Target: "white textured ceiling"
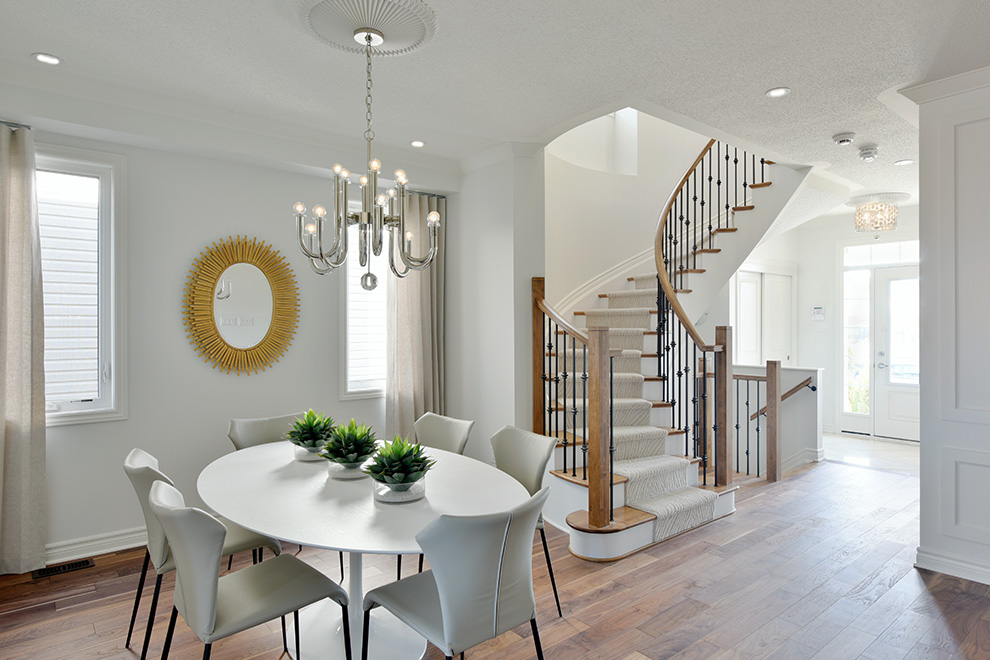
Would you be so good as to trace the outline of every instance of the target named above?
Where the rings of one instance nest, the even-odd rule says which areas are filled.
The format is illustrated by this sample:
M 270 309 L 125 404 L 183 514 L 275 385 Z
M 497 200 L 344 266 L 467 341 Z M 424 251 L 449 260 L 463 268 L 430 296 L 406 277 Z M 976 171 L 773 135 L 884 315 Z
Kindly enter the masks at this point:
M 917 192 L 917 166 L 893 167 L 894 159 L 917 157 L 917 129 L 877 99 L 883 91 L 990 65 L 990 3 L 983 0 L 751 0 L 747 2 L 700 2 L 696 0 L 500 0 L 429 0 L 440 26 L 431 43 L 408 55 L 375 61 L 375 127 L 379 141 L 398 147 L 424 138 L 432 155 L 460 159 L 505 141 L 545 142 L 583 117 L 629 105 L 667 110 L 763 148 L 790 162 L 827 165 L 827 171 L 864 189 Z M 35 50 L 63 56 L 64 65 L 37 75 L 49 87 L 85 83 L 86 94 L 115 96 L 122 87 L 141 92 L 127 102 L 153 104 L 155 96 L 271 120 L 274 134 L 280 122 L 343 135 L 359 135 L 363 129 L 363 58 L 325 46 L 307 27 L 306 15 L 317 0 L 0 0 L 0 81 L 6 67 L 42 67 L 27 58 Z M 871 164 L 859 162 L 854 149 L 833 146 L 831 134 L 855 131 L 857 144 L 879 144 L 882 158 Z M 765 89 L 787 84 L 794 93 L 778 101 L 764 97 Z

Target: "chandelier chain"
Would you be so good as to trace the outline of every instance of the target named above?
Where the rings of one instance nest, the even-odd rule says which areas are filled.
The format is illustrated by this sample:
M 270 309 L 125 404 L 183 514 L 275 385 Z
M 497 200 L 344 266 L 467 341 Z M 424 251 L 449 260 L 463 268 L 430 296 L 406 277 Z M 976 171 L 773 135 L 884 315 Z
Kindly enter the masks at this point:
M 366 37 L 366 96 L 365 100 L 366 104 L 366 117 L 367 127 L 363 137 L 370 142 L 374 140 L 375 134 L 372 128 L 372 64 L 371 53 L 372 37 L 370 33 Z

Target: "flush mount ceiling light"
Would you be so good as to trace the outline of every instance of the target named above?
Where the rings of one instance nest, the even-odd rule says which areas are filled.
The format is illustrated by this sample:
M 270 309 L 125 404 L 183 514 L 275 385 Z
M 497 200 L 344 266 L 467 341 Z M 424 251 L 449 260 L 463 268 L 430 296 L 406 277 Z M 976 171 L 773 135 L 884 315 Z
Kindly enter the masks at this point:
M 896 162 L 895 160 L 894 165 L 899 166 L 904 166 L 913 164 L 915 161 L 912 159 L 902 159 L 897 161 Z
M 860 149 L 859 154 L 859 158 L 865 162 L 870 163 L 877 159 L 879 155 L 879 147 L 875 146 L 867 146 Z
M 419 140 L 412 140 L 410 143 L 411 146 L 415 148 L 422 148 L 426 146 L 426 145 L 425 141 Z
M 46 64 L 52 65 L 56 65 L 60 64 L 62 60 L 58 57 L 54 55 L 47 53 L 40 52 L 32 53 L 32 57 L 37 61 Z
M 907 201 L 911 196 L 907 193 L 875 193 L 854 197 L 847 202 L 847 206 L 855 207 L 855 230 L 861 232 L 868 232 L 891 231 L 897 228 L 897 216 L 898 210 L 897 203 Z
M 841 146 L 847 146 L 851 145 L 855 138 L 855 133 L 849 132 L 834 135 L 832 138 L 836 145 Z
M 787 95 L 791 93 L 791 89 L 787 87 L 776 87 L 770 89 L 765 92 L 766 96 L 773 98 L 779 98 Z
M 414 256 L 406 221 L 407 175 L 402 169 L 394 170 L 394 185 L 379 193 L 379 178 L 383 163 L 373 155 L 372 74 L 372 55 L 400 55 L 415 49 L 434 33 L 436 27 L 432 10 L 419 0 L 325 0 L 312 9 L 309 16 L 310 26 L 328 44 L 345 51 L 362 53 L 365 58 L 365 109 L 366 173 L 358 179 L 362 203 L 360 212 L 348 210 L 348 193 L 351 183 L 350 172 L 339 164 L 332 167 L 333 201 L 329 208 L 319 204 L 312 207 L 312 216 L 307 216 L 307 207 L 299 201 L 293 207 L 299 246 L 315 272 L 324 275 L 344 265 L 348 252 L 348 228 L 357 225 L 359 262 L 369 270 L 361 277 L 361 286 L 368 291 L 377 288 L 378 278 L 371 271 L 371 254 L 379 255 L 386 250 L 391 271 L 398 278 L 405 278 L 410 272 L 424 270 L 432 264 L 438 252 L 439 212 L 431 211 L 427 217 L 429 248 L 424 256 Z M 355 50 L 352 41 L 363 45 Z M 346 21 L 358 22 L 347 27 Z

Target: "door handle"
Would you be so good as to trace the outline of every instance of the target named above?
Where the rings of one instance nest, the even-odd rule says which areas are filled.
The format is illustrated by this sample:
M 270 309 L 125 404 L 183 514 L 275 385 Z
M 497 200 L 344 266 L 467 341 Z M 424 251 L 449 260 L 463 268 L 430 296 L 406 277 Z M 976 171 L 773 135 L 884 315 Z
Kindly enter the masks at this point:
M 883 369 L 887 367 L 889 365 L 885 365 L 887 364 L 880 362 L 882 363 L 878 363 L 877 366 L 879 369 Z

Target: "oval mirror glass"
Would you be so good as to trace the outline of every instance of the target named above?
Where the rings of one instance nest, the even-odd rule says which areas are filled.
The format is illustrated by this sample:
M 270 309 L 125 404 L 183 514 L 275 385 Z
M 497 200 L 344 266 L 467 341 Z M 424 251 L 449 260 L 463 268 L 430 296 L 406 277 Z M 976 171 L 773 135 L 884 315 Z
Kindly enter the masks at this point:
M 221 275 L 214 293 L 214 320 L 218 331 L 224 340 L 233 348 L 246 349 L 256 346 L 263 340 L 271 325 L 273 313 L 273 297 L 271 285 L 263 272 L 256 266 L 246 263 L 237 263 L 227 267 Z

